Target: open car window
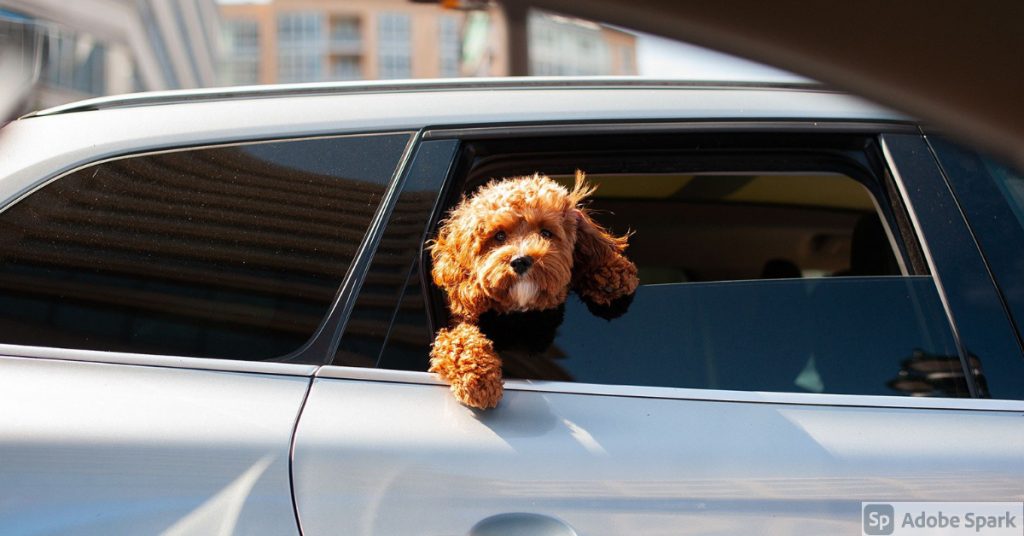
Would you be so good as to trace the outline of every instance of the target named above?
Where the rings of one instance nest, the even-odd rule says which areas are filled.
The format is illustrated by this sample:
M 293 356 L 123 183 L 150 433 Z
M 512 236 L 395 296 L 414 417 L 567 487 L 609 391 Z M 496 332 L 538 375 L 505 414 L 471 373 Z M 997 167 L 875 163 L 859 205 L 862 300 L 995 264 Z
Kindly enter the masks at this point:
M 750 137 L 701 139 L 693 137 L 648 138 L 645 143 L 602 146 L 600 140 L 572 140 L 572 157 L 542 145 L 468 145 L 442 204 L 445 208 L 489 179 L 542 172 L 568 185 L 577 166 L 599 187 L 588 205 L 598 221 L 616 233 L 632 232 L 627 256 L 638 265 L 641 285 L 626 315 L 610 321 L 596 317 L 572 294 L 553 344 L 540 354 L 502 353 L 506 377 L 606 384 L 790 392 L 969 397 L 960 356 L 932 277 L 928 273 L 884 168 L 877 165 L 870 138 L 836 137 L 832 139 L 797 137 L 787 141 Z M 426 370 L 432 333 L 448 322 L 443 296 L 429 280 L 429 259 L 423 254 L 414 263 L 377 364 L 388 369 Z

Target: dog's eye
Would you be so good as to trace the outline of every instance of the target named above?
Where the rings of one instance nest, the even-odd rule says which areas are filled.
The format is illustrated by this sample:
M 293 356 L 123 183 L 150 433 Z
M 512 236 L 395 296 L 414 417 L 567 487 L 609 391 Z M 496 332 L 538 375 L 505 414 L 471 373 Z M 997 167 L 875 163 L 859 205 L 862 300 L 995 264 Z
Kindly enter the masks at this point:
M 541 229 L 539 233 L 542 237 L 546 239 L 550 239 L 553 237 L 553 233 L 547 229 Z
M 498 231 L 494 236 L 494 240 L 499 243 L 503 243 L 505 242 L 507 238 L 507 234 L 503 231 Z

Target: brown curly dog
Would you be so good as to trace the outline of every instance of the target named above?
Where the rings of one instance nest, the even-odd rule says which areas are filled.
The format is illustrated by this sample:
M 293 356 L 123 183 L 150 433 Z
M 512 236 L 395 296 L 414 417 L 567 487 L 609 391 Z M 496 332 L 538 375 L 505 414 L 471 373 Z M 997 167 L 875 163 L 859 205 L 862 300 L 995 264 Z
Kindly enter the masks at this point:
M 494 408 L 503 395 L 502 364 L 491 340 L 481 331 L 478 323 L 483 313 L 512 314 L 529 311 L 543 311 L 562 307 L 571 289 L 589 306 L 604 307 L 631 298 L 638 284 L 637 267 L 623 255 L 628 236 L 613 236 L 593 220 L 586 210 L 578 205 L 595 190 L 585 182 L 583 172 L 577 170 L 575 187 L 570 191 L 548 177 L 538 174 L 489 182 L 469 198 L 464 198 L 449 214 L 431 247 L 433 282 L 446 292 L 451 316 L 451 326 L 438 332 L 432 347 L 430 371 L 437 373 L 460 402 L 474 408 Z

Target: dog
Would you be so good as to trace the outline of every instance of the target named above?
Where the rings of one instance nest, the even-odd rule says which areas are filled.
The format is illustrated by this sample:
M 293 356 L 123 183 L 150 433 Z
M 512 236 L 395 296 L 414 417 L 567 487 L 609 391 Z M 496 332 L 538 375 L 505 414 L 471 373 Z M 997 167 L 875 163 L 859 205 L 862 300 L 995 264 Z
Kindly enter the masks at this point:
M 610 319 L 625 312 L 638 285 L 637 267 L 623 255 L 630 235 L 614 236 L 596 222 L 580 203 L 596 190 L 586 182 L 584 173 L 577 170 L 574 189 L 570 190 L 543 174 L 491 181 L 457 204 L 442 223 L 436 239 L 429 244 L 433 282 L 446 293 L 451 325 L 438 331 L 431 349 L 430 370 L 447 383 L 456 399 L 468 407 L 483 409 L 496 407 L 503 395 L 502 363 L 490 334 L 501 334 L 499 345 L 521 336 L 531 352 L 551 344 L 570 290 L 574 291 L 594 314 Z

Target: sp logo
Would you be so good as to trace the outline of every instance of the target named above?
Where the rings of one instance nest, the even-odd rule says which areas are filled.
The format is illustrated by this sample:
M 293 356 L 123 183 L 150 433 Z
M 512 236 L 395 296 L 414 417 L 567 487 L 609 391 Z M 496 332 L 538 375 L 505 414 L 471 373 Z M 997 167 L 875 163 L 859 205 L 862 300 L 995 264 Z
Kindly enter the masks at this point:
M 871 536 L 885 536 L 893 534 L 895 526 L 895 516 L 894 507 L 889 504 L 865 504 L 862 509 L 863 519 L 863 534 Z

